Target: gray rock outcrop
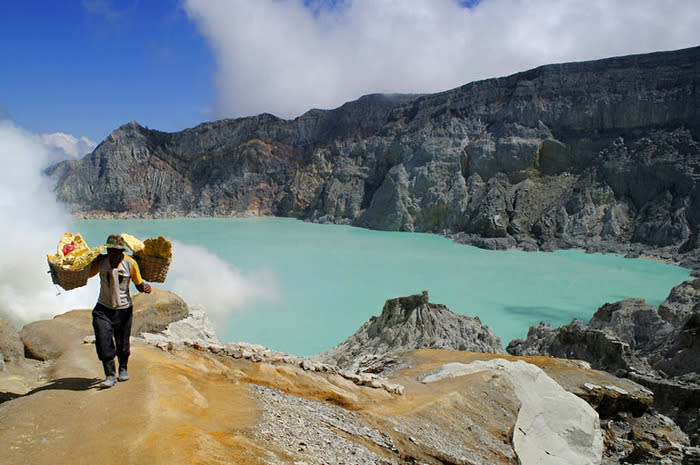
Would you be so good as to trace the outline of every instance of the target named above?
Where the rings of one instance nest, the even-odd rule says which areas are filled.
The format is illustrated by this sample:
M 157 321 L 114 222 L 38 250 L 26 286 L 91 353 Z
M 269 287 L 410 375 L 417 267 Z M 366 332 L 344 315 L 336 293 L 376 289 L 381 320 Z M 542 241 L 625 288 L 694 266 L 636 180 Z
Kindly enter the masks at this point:
M 179 340 L 201 341 L 212 342 L 219 342 L 213 325 L 204 307 L 200 305 L 189 306 L 189 312 L 186 318 L 170 323 L 167 328 L 162 332 L 167 336 Z
M 82 160 L 62 162 L 48 170 L 57 182 L 56 193 L 77 214 L 86 217 L 232 216 L 261 215 L 288 216 L 322 222 L 337 222 L 378 229 L 452 234 L 458 241 L 489 248 L 519 247 L 528 250 L 580 247 L 590 250 L 654 255 L 682 262 L 700 271 L 700 160 L 699 69 L 700 47 L 682 50 L 545 66 L 506 77 L 476 82 L 432 95 L 369 95 L 330 111 L 313 110 L 289 122 L 267 114 L 241 119 L 216 121 L 171 134 L 145 128 L 133 122 L 119 128 Z
M 78 330 L 65 319 L 59 318 L 55 318 L 51 320 L 41 320 L 30 323 L 24 326 L 20 332 L 20 336 L 25 349 L 25 353 L 28 358 L 39 360 L 54 360 L 59 358 L 68 347 L 81 344 L 85 334 Z
M 508 344 L 507 351 L 514 355 L 543 355 L 584 360 L 590 362 L 592 367 L 630 378 L 654 391 L 654 407 L 674 420 L 689 436 L 693 444 L 697 445 L 700 438 L 700 369 L 700 292 L 700 279 L 695 279 L 674 287 L 667 298 L 657 309 L 641 299 L 627 299 L 600 307 L 587 325 L 575 320 L 568 325 L 558 328 L 542 323 L 529 329 L 527 340 L 517 339 Z
M 17 363 L 23 359 L 24 359 L 24 348 L 19 333 L 11 321 L 4 318 L 0 318 L 0 371 L 4 371 L 6 363 Z
M 186 344 L 197 344 L 203 346 L 210 344 L 220 344 L 213 325 L 204 307 L 200 305 L 187 306 L 188 312 L 184 318 L 171 322 L 164 328 L 160 331 L 139 332 L 140 336 L 150 343 L 158 345 L 163 343 L 166 348 L 170 343 L 179 346 Z
M 184 300 L 172 292 L 157 289 L 153 289 L 151 294 L 139 293 L 133 297 L 134 307 L 134 317 L 132 327 L 132 334 L 136 335 L 146 332 L 159 332 L 164 330 L 171 324 L 187 317 L 190 313 L 189 307 Z
M 387 300 L 379 316 L 373 316 L 345 341 L 334 348 L 317 356 L 322 362 L 335 364 L 351 371 L 364 371 L 370 369 L 370 365 L 384 355 L 391 353 L 423 348 L 447 349 L 489 353 L 503 353 L 500 338 L 488 327 L 482 324 L 478 317 L 474 318 L 453 313 L 444 305 L 430 303 L 427 290 L 419 294 Z

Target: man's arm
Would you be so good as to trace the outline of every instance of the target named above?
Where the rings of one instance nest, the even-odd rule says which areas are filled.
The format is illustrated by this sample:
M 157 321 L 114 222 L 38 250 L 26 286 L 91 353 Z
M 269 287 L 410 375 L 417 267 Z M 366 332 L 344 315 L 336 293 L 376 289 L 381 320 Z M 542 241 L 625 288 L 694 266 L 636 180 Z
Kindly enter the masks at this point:
M 130 268 L 131 276 L 132 281 L 139 292 L 150 293 L 151 291 L 151 286 L 143 280 L 137 263 L 133 258 L 129 257 Z
M 100 265 L 101 257 L 103 256 L 99 256 L 91 262 L 90 267 L 89 278 L 90 278 L 98 274 Z

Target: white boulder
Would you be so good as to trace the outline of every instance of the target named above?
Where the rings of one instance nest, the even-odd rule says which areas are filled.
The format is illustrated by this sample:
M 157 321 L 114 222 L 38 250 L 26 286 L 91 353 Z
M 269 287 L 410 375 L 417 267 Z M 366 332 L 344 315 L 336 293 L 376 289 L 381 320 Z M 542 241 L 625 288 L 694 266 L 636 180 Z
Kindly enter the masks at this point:
M 487 361 L 475 361 L 469 364 L 457 363 L 449 363 L 418 378 L 423 383 L 436 382 L 443 379 L 467 375 L 487 370 L 504 373 L 509 379 L 521 404 L 516 423 L 513 438 L 513 446 L 522 465 L 599 465 L 602 459 L 603 439 L 597 412 L 582 399 L 566 391 L 539 368 L 523 361 L 513 362 L 498 358 Z

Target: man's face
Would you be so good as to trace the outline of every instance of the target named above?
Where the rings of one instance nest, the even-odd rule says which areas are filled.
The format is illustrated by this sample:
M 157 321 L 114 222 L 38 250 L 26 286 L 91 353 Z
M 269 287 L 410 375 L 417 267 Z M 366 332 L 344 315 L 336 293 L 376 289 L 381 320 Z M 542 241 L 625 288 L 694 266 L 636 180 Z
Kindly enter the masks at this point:
M 112 268 L 116 268 L 123 259 L 123 250 L 114 248 L 108 248 L 107 251 L 109 263 Z

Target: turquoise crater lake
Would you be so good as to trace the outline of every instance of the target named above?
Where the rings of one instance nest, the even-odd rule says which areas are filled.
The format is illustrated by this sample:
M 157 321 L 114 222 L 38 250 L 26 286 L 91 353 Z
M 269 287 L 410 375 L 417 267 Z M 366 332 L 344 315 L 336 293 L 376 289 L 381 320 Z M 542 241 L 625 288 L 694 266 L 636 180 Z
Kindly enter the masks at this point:
M 445 304 L 454 312 L 478 317 L 500 336 L 504 346 L 513 338 L 526 336 L 529 326 L 544 321 L 556 326 L 567 324 L 574 317 L 586 322 L 601 304 L 631 297 L 641 297 L 656 306 L 666 298 L 671 288 L 689 277 L 689 270 L 647 259 L 626 259 L 618 255 L 590 254 L 573 250 L 552 252 L 489 251 L 458 244 L 436 235 L 375 231 L 345 226 L 313 224 L 286 218 L 208 218 L 200 219 L 127 220 L 93 220 L 76 222 L 76 232 L 81 232 L 91 246 L 102 243 L 108 234 L 127 232 L 141 239 L 162 235 L 175 242 L 173 266 L 166 283 L 154 285 L 182 295 L 189 303 L 217 307 L 216 330 L 220 340 L 230 342 L 250 342 L 297 355 L 309 355 L 330 349 L 352 334 L 372 316 L 379 314 L 386 299 L 429 291 L 431 302 Z

